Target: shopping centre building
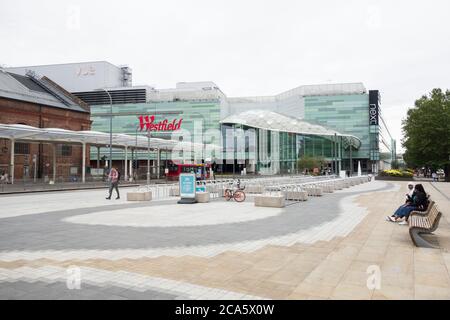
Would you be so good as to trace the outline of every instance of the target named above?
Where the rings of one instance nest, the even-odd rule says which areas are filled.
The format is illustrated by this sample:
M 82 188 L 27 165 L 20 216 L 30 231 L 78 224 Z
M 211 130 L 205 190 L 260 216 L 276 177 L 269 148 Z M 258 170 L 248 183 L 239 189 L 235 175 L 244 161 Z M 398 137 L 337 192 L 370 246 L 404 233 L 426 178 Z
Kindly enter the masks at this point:
M 363 172 L 373 172 L 390 167 L 391 161 L 396 158 L 395 141 L 391 136 L 381 113 L 381 96 L 378 90 L 367 90 L 362 83 L 311 85 L 301 86 L 274 96 L 250 97 L 227 97 L 214 82 L 178 82 L 175 88 L 159 89 L 149 86 L 132 86 L 132 70 L 126 66 L 118 67 L 105 61 L 61 65 L 9 68 L 10 72 L 25 74 L 31 71 L 54 80 L 90 106 L 93 131 L 109 132 L 112 117 L 112 133 L 122 133 L 134 136 L 143 135 L 158 138 L 197 142 L 205 146 L 203 150 L 188 154 L 189 158 L 178 156 L 179 151 L 160 154 L 155 149 L 150 156 L 152 169 L 162 171 L 175 159 L 187 163 L 212 162 L 218 172 L 277 173 L 291 173 L 296 171 L 298 159 L 307 156 L 322 158 L 330 169 L 336 173 L 343 170 L 357 172 L 359 163 Z M 147 164 L 148 152 L 136 152 L 127 158 L 134 159 L 136 169 Z M 125 158 L 123 150 L 114 150 L 113 159 L 119 165 Z M 96 152 L 91 152 L 91 165 L 97 161 Z M 211 151 L 210 145 L 221 146 L 221 151 Z M 109 155 L 105 149 L 101 156 L 105 160 Z M 155 160 L 160 157 L 161 162 Z

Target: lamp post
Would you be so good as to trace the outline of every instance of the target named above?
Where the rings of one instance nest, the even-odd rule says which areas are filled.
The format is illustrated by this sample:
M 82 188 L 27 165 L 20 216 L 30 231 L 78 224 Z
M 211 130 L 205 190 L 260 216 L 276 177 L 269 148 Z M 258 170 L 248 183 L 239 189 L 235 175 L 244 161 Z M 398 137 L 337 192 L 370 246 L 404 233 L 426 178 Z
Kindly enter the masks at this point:
M 334 144 L 334 153 L 335 157 L 334 170 L 334 174 L 336 175 L 340 174 L 338 172 L 338 140 L 337 135 L 338 134 L 334 133 L 334 140 L 333 138 Z
M 147 188 L 149 188 L 150 184 L 150 132 L 152 131 L 148 130 L 148 150 L 147 167 Z
M 112 121 L 113 113 L 112 102 L 112 98 L 110 94 L 107 90 L 103 88 L 103 91 L 105 91 L 109 97 L 110 101 L 110 137 L 109 154 L 110 159 L 109 164 L 109 171 L 111 170 L 112 166 Z
M 353 138 L 350 138 L 350 148 L 349 152 L 350 164 L 350 177 L 354 176 L 353 175 L 353 165 L 352 152 L 352 148 Z

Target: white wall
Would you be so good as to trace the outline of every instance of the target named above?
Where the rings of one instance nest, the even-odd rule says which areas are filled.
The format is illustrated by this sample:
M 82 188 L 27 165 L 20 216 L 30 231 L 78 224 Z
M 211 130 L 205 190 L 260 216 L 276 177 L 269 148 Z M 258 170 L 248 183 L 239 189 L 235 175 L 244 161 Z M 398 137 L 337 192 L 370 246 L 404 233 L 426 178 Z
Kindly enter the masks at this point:
M 244 98 L 228 99 L 228 108 L 226 116 L 243 112 L 256 109 L 276 112 L 282 114 L 299 118 L 304 118 L 304 98 L 300 96 L 294 96 L 286 99 L 281 100 L 275 99 L 262 99 L 259 101 L 250 101 L 250 98 L 247 102 Z
M 93 62 L 66 64 L 40 66 L 18 67 L 5 69 L 9 72 L 25 75 L 28 70 L 34 71 L 38 76 L 46 76 L 70 92 L 89 91 L 102 88 L 122 87 L 122 70 L 118 67 L 103 61 L 99 61 L 97 62 Z

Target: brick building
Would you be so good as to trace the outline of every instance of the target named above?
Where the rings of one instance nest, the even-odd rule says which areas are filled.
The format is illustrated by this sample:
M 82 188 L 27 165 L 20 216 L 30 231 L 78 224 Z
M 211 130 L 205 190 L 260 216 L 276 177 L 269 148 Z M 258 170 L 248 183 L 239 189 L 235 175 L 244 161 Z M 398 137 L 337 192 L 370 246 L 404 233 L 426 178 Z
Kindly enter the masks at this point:
M 42 128 L 55 128 L 79 131 L 91 130 L 91 123 L 89 106 L 46 77 L 39 78 L 33 75 L 17 75 L 0 69 L 0 124 L 18 124 Z M 82 153 L 80 144 L 33 142 L 16 139 L 14 146 L 14 176 L 16 180 L 38 179 L 47 180 L 53 175 L 53 148 L 56 148 L 56 177 L 61 181 L 66 181 L 80 176 L 82 159 Z M 10 172 L 11 142 L 6 139 L 0 139 L 0 172 Z

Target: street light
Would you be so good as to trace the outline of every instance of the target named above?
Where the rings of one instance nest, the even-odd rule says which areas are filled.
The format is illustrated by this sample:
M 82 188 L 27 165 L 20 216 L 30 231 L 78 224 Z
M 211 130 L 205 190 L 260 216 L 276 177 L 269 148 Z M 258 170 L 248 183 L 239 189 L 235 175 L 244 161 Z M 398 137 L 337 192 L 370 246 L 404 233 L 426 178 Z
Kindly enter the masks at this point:
M 107 94 L 109 96 L 110 102 L 110 137 L 109 154 L 110 158 L 109 165 L 109 171 L 111 170 L 112 166 L 112 121 L 113 113 L 112 102 L 112 98 L 110 94 L 107 90 L 103 88 L 103 89 Z
M 150 184 L 150 132 L 152 131 L 148 130 L 148 150 L 147 167 L 147 188 L 149 188 Z

